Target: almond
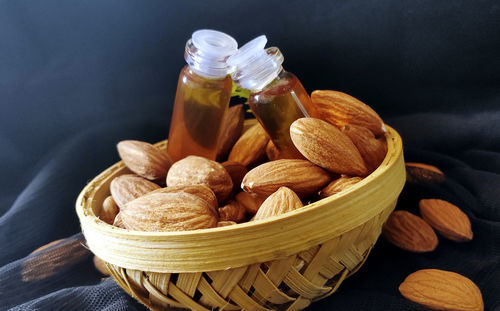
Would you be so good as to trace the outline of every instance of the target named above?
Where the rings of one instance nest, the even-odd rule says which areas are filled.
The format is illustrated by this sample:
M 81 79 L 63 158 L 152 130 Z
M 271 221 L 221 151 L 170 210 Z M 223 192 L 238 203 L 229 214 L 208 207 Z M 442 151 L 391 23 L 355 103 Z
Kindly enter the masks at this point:
M 383 135 L 385 132 L 385 128 L 382 120 L 376 112 L 367 105 L 355 98 L 347 94 L 341 92 L 328 90 L 317 90 L 312 92 L 311 99 L 317 111 L 318 117 L 340 128 L 346 124 L 362 126 L 371 130 L 376 136 Z
M 134 140 L 124 140 L 117 144 L 118 153 L 125 164 L 130 170 L 138 175 L 151 180 L 159 179 L 165 177 L 172 163 L 170 158 L 167 153 L 148 143 Z
M 227 226 L 236 225 L 237 223 L 233 221 L 220 221 L 217 223 L 217 227 L 223 227 Z
M 445 180 L 445 176 L 443 172 L 438 168 L 434 166 L 428 164 L 407 162 L 406 165 L 407 178 L 407 182 L 414 183 L 440 183 Z
M 237 223 L 244 222 L 246 218 L 246 212 L 244 207 L 240 205 L 237 201 L 233 200 L 229 202 L 224 206 L 218 209 L 218 213 L 219 215 L 220 221 L 233 221 Z
M 230 176 L 223 166 L 219 163 L 199 156 L 189 156 L 173 164 L 168 173 L 166 181 L 167 187 L 174 186 L 201 185 L 207 185 L 215 194 L 219 203 L 223 203 L 231 193 L 233 188 L 233 184 Z
M 288 187 L 300 197 L 306 197 L 315 193 L 323 186 L 330 181 L 330 175 L 325 171 L 307 160 L 291 159 L 283 159 L 265 163 L 249 171 L 243 180 L 242 187 L 244 191 L 251 192 L 266 197 L 277 191 L 281 187 Z
M 229 155 L 228 160 L 240 163 L 245 166 L 255 163 L 259 160 L 265 155 L 265 151 L 269 138 L 267 134 L 260 124 L 257 123 L 245 132 L 238 140 L 233 147 Z
M 320 198 L 325 198 L 332 195 L 336 194 L 348 188 L 362 180 L 363 179 L 359 177 L 355 177 L 343 176 L 329 183 L 326 187 L 321 190 L 319 194 Z
M 120 211 L 121 221 L 126 229 L 144 231 L 183 231 L 217 227 L 217 218 L 214 214 L 211 206 L 204 200 L 195 195 L 183 192 L 167 193 L 156 192 L 138 198 L 126 204 Z
M 255 215 L 254 220 L 258 220 L 263 219 L 274 216 L 280 215 L 293 210 L 303 207 L 303 205 L 299 197 L 290 189 L 286 187 L 280 187 L 277 191 L 269 196 L 263 203 Z
M 119 211 L 118 205 L 116 203 L 112 197 L 113 196 L 108 196 L 103 202 L 101 211 L 99 215 L 99 218 L 103 221 L 109 224 L 113 224 L 115 218 Z
M 113 223 L 113 226 L 124 229 L 126 229 L 121 218 L 122 216 L 121 212 L 119 212 L 116 216 Z
M 94 256 L 93 261 L 95 267 L 100 273 L 104 275 L 109 276 L 111 275 L 107 267 L 105 262 L 103 260 L 96 256 Z
M 349 137 L 356 147 L 360 153 L 369 172 L 373 172 L 383 161 L 387 153 L 387 147 L 385 137 L 381 137 L 380 139 L 375 138 L 374 134 L 368 129 L 360 126 L 350 125 L 346 125 L 342 127 L 341 131 Z
M 46 244 L 36 249 L 30 253 L 30 255 L 35 254 L 41 252 L 41 251 L 51 247 L 52 246 L 53 246 L 64 240 L 65 239 L 60 239 L 53 241 Z
M 111 194 L 113 198 L 117 205 L 121 208 L 127 203 L 135 199 L 161 187 L 154 183 L 139 176 L 132 174 L 126 174 L 117 177 L 112 180 L 110 187 Z
M 163 193 L 172 193 L 183 192 L 195 195 L 204 200 L 212 207 L 214 213 L 217 213 L 218 204 L 217 199 L 214 193 L 208 186 L 202 185 L 187 185 L 183 186 L 171 186 L 164 188 L 159 189 L 154 191 L 154 193 L 160 192 Z
M 244 207 L 247 213 L 251 215 L 255 215 L 263 202 L 264 202 L 265 198 L 266 197 L 263 198 L 255 194 L 243 191 L 243 192 L 238 193 L 235 197 L 236 201 L 242 206 Z
M 247 168 L 243 165 L 237 162 L 231 161 L 227 161 L 222 163 L 222 165 L 226 170 L 230 176 L 232 180 L 233 184 L 233 191 L 237 191 L 240 187 L 242 181 L 244 177 L 248 172 Z
M 290 128 L 290 133 L 292 141 L 297 148 L 309 161 L 334 173 L 356 176 L 365 176 L 367 172 L 364 162 L 358 150 L 352 141 L 336 127 L 324 121 L 314 118 L 300 118 L 293 122 Z
M 481 292 L 475 283 L 469 279 L 459 274 L 453 272 L 434 269 L 423 269 L 410 274 L 399 287 L 400 293 L 406 298 L 414 302 L 432 309 L 438 310 L 461 311 L 484 311 L 484 305 Z
M 219 141 L 217 153 L 217 159 L 220 161 L 226 158 L 229 152 L 242 133 L 244 125 L 244 112 L 242 103 L 229 108 L 222 121 L 221 126 L 219 137 Z
M 458 242 L 463 242 L 472 240 L 473 234 L 470 221 L 467 215 L 461 211 L 458 207 L 446 201 L 438 199 L 424 199 L 419 202 L 420 213 L 423 219 L 428 223 L 445 238 Z
M 434 231 L 429 224 L 419 217 L 406 211 L 400 210 L 392 213 L 383 227 L 383 235 L 386 240 L 400 248 L 408 251 L 421 253 L 433 251 L 437 247 L 438 239 Z

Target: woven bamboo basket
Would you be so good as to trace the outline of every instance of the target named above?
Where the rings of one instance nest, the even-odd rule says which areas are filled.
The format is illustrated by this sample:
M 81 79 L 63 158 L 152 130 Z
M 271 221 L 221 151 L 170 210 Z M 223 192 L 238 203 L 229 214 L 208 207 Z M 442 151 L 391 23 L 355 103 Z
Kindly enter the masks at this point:
M 109 185 L 113 178 L 121 174 L 130 173 L 122 162 L 117 163 L 100 174 L 85 187 L 77 199 L 76 208 L 88 246 L 96 255 L 105 261 L 112 276 L 124 290 L 152 310 L 172 310 L 181 309 L 204 310 L 302 310 L 312 302 L 328 296 L 335 292 L 347 277 L 357 271 L 364 262 L 380 234 L 382 226 L 394 208 L 405 181 L 405 171 L 401 138 L 394 129 L 387 127 L 388 153 L 380 167 L 370 175 L 345 191 L 286 214 L 258 221 L 223 227 L 183 232 L 143 232 L 121 229 L 107 224 L 98 218 L 103 201 L 110 194 Z M 249 120 L 245 122 L 246 129 L 256 121 Z M 165 149 L 167 141 L 156 144 Z

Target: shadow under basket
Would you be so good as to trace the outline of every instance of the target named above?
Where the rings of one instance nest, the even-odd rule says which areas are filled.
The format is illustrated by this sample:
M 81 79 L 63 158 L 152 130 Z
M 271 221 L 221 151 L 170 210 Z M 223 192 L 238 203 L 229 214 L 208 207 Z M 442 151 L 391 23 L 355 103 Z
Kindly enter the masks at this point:
M 83 189 L 76 202 L 76 209 L 88 246 L 94 254 L 104 260 L 114 279 L 127 292 L 152 310 L 173 310 L 178 309 L 209 310 L 300 310 L 305 308 L 312 302 L 326 297 L 335 292 L 343 281 L 363 264 L 381 232 L 382 226 L 394 208 L 405 181 L 405 167 L 403 158 L 401 138 L 395 130 L 387 126 L 388 153 L 379 168 L 360 182 L 340 193 L 318 201 L 286 214 L 258 221 L 223 227 L 183 232 L 145 232 L 126 230 L 109 225 L 98 218 L 104 199 L 110 194 L 109 184 L 117 176 L 130 172 L 121 161 L 113 165 L 94 179 Z M 157 144 L 161 148 L 167 147 L 165 141 Z M 256 121 L 246 120 L 246 128 Z

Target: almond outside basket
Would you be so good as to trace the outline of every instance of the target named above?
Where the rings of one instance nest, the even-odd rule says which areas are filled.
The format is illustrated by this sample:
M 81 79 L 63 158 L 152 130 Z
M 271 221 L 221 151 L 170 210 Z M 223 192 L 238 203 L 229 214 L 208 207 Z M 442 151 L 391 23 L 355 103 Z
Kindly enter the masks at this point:
M 85 187 L 77 199 L 76 208 L 88 246 L 93 253 L 105 261 L 114 279 L 128 293 L 152 310 L 190 309 L 195 310 L 302 310 L 312 302 L 326 297 L 335 292 L 346 278 L 358 270 L 365 261 L 381 232 L 382 226 L 395 206 L 406 178 L 401 139 L 395 130 L 387 126 L 388 153 L 379 168 L 360 182 L 342 192 L 283 215 L 262 220 L 224 227 L 183 232 L 143 232 L 121 229 L 107 224 L 98 218 L 104 199 L 110 194 L 109 185 L 114 177 L 130 172 L 120 161 L 100 174 Z M 256 121 L 248 119 L 245 123 L 246 129 Z M 165 149 L 167 141 L 156 144 Z

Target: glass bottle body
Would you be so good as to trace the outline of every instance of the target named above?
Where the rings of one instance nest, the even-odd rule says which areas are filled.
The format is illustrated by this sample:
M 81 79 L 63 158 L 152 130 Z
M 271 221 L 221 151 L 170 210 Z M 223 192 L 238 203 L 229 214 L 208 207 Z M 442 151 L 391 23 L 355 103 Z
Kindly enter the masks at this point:
M 266 131 L 279 151 L 281 157 L 288 158 L 304 158 L 295 147 L 291 139 L 289 129 L 291 124 L 296 120 L 303 117 L 307 117 L 315 115 L 314 107 L 307 93 L 298 78 L 293 74 L 282 70 L 276 79 L 259 91 L 250 93 L 249 104 L 254 114 Z
M 171 122 L 167 147 L 167 152 L 173 161 L 177 161 L 189 155 L 195 155 L 205 157 L 214 161 L 216 157 L 218 140 L 221 123 L 224 115 L 228 109 L 232 86 L 232 81 L 230 76 L 228 75 L 219 79 L 207 78 L 196 73 L 193 69 L 186 65 L 181 71 L 178 83 Z

